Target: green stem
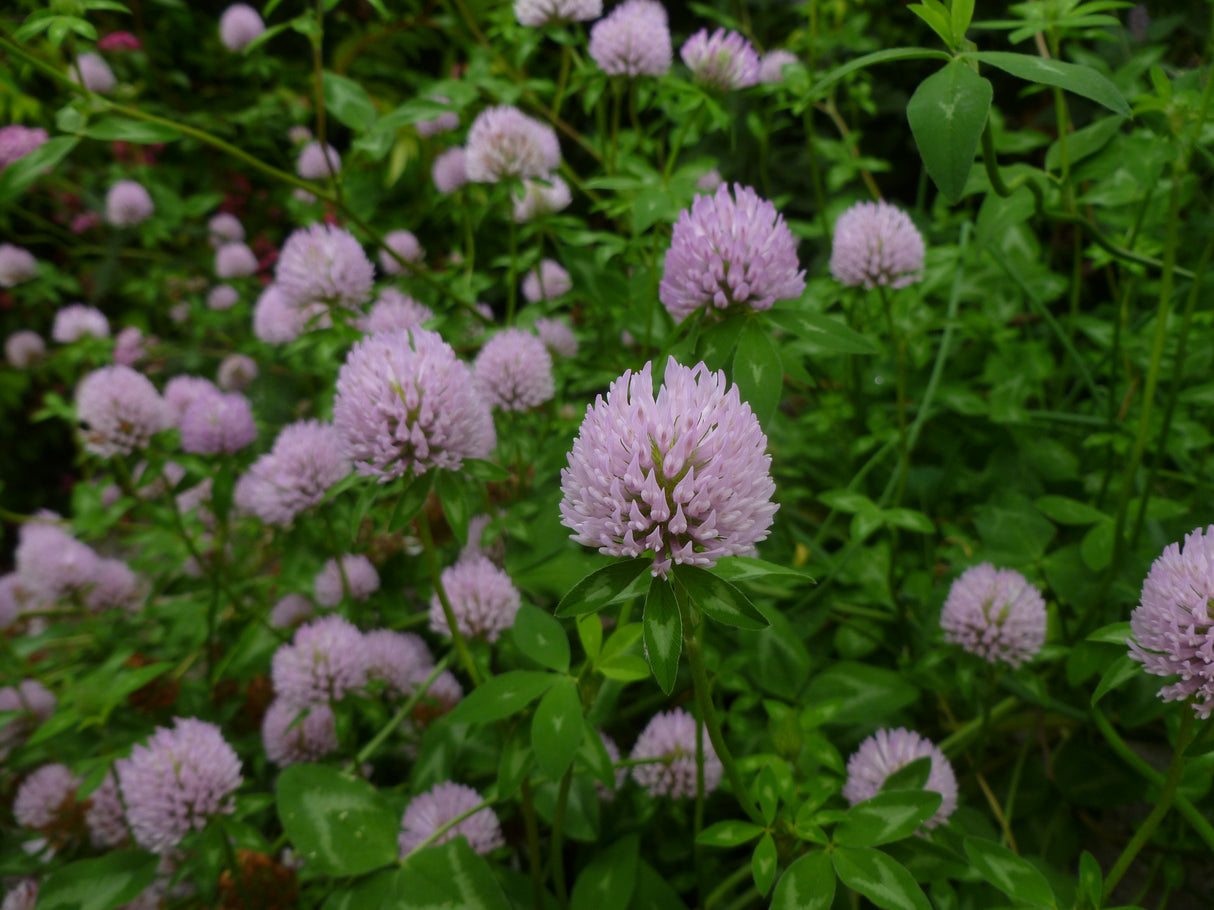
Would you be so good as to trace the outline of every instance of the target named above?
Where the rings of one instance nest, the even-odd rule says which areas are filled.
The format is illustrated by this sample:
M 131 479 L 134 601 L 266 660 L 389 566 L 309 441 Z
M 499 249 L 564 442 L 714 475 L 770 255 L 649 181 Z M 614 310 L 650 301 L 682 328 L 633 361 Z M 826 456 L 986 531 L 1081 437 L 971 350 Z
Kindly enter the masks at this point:
M 1189 705 L 1185 704 L 1182 709 L 1181 722 L 1174 753 L 1163 784 L 1162 790 L 1152 811 L 1141 824 L 1117 860 L 1105 880 L 1103 896 L 1106 903 L 1114 890 L 1137 855 L 1150 838 L 1160 823 L 1170 810 L 1183 772 L 1184 754 L 1192 734 L 1194 715 Z
M 416 520 L 432 581 L 444 613 L 456 652 L 464 669 L 475 686 L 479 686 L 482 680 L 481 675 L 463 637 L 442 581 L 428 516 L 423 509 Z
M 895 508 L 900 504 L 910 466 L 909 432 L 906 410 L 907 382 L 907 371 L 906 338 L 896 324 L 892 312 L 892 306 L 886 287 L 879 285 L 879 292 L 888 329 L 896 350 L 896 393 L 895 408 L 899 437 L 899 443 L 901 464 L 898 484 L 893 501 Z
M 506 325 L 510 327 L 513 323 L 517 301 L 518 288 L 517 265 L 517 246 L 516 225 L 512 216 L 508 221 L 508 233 L 509 255 L 507 311 L 506 318 Z
M 622 103 L 622 96 L 621 86 L 618 80 L 613 79 L 611 83 L 612 97 L 609 152 L 607 158 L 607 173 L 613 175 L 616 171 L 618 148 L 618 136 L 620 127 Z
M 549 116 L 552 120 L 558 118 L 566 87 L 571 63 L 571 46 L 565 43 L 562 47 L 559 76 L 556 91 Z
M 980 717 L 969 721 L 939 743 L 939 748 L 947 755 L 955 755 L 961 751 L 974 739 L 980 736 L 984 730 L 1014 711 L 1020 706 L 1020 699 L 1010 696 L 984 712 Z
M 563 856 L 563 830 L 572 778 L 572 767 L 569 767 L 561 779 L 553 815 L 550 854 L 554 890 L 559 904 L 561 908 L 569 908 L 569 896 L 565 876 Z
M 538 828 L 533 796 L 529 777 L 525 777 L 521 783 L 522 809 L 528 846 L 530 874 L 532 885 L 534 907 L 541 908 L 545 906 Z
M 427 677 L 415 690 L 396 714 L 380 730 L 375 736 L 356 756 L 353 765 L 358 767 L 367 762 L 389 736 L 408 718 L 434 682 L 447 668 L 452 657 L 449 652 L 441 658 Z
M 413 854 L 435 843 L 445 834 L 461 822 L 481 811 L 494 805 L 496 801 L 492 798 L 487 798 L 481 802 L 440 825 L 425 839 L 399 861 L 403 864 Z

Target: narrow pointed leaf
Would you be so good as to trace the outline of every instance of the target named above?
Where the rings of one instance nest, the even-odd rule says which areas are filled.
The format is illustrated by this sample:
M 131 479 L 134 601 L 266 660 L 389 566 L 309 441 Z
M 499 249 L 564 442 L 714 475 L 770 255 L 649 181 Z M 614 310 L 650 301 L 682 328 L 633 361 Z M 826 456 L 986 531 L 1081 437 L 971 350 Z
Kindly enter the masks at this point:
M 647 660 L 662 691 L 669 695 L 674 688 L 682 642 L 682 624 L 673 588 L 670 582 L 656 577 L 651 584 L 645 604 L 643 622 L 643 635 Z
M 921 83 L 908 103 L 907 116 L 914 138 L 928 173 L 944 196 L 953 204 L 961 199 L 994 94 L 990 82 L 976 73 L 970 65 L 960 61 L 953 61 Z
M 615 563 L 588 575 L 576 584 L 559 602 L 555 615 L 562 617 L 578 615 L 599 610 L 606 606 L 617 596 L 627 589 L 645 569 L 652 565 L 652 560 L 635 559 Z
M 768 622 L 739 589 L 730 583 L 706 570 L 694 566 L 680 565 L 673 570 L 675 581 L 687 595 L 688 601 L 714 620 L 733 627 L 758 631 L 767 627 Z

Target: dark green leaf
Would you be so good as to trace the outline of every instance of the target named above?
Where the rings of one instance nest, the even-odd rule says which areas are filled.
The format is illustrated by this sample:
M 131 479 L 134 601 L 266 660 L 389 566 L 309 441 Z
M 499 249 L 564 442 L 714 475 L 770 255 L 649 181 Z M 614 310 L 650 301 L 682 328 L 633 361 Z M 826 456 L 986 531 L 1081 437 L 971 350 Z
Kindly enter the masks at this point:
M 42 882 L 37 895 L 37 910 L 112 910 L 135 899 L 155 879 L 159 858 L 153 854 L 139 850 L 130 849 L 112 852 L 100 858 L 74 861 L 57 869 Z
M 907 105 L 907 115 L 911 130 L 927 171 L 946 199 L 955 204 L 961 198 L 986 120 L 993 94 L 992 85 L 965 62 L 953 61 L 921 83 Z
M 614 790 L 616 786 L 616 772 L 610 756 L 606 750 L 602 736 L 596 728 L 587 719 L 583 719 L 584 731 L 581 744 L 579 748 L 579 754 L 583 762 L 593 773 L 596 779 L 609 789 Z
M 53 169 L 72 151 L 79 141 L 79 137 L 54 137 L 32 152 L 5 167 L 0 173 L 0 203 L 7 203 L 17 196 L 45 172 Z
M 1092 696 L 1092 705 L 1096 704 L 1109 692 L 1119 688 L 1136 675 L 1142 666 L 1127 655 L 1122 655 L 1104 672 L 1099 683 Z
M 768 622 L 743 593 L 735 586 L 704 569 L 688 565 L 676 565 L 673 571 L 674 581 L 686 593 L 687 602 L 695 606 L 713 620 L 730 626 L 757 631 L 767 627 Z
M 374 787 L 365 781 L 348 777 L 332 767 L 313 764 L 295 764 L 284 769 L 278 779 L 276 791 L 278 814 L 284 830 L 300 857 L 313 870 L 334 875 L 359 875 L 396 861 L 398 854 L 399 818 Z
M 919 696 L 918 690 L 899 673 L 884 668 L 842 660 L 818 674 L 810 684 L 805 702 L 817 708 L 828 723 L 876 723 L 915 702 Z
M 450 471 L 439 471 L 435 483 L 437 493 L 442 503 L 445 516 L 456 540 L 462 542 L 467 541 L 469 521 L 472 513 L 472 508 L 469 485 L 461 475 Z
M 523 654 L 548 668 L 564 674 L 570 667 L 570 647 L 565 631 L 559 622 L 549 614 L 533 606 L 522 605 L 515 617 L 512 633 L 515 644 Z
M 1111 519 L 1105 518 L 1090 528 L 1080 543 L 1080 551 L 1084 564 L 1093 571 L 1103 571 L 1112 561 L 1114 548 L 1115 522 Z
M 505 718 L 519 711 L 546 691 L 562 677 L 552 673 L 531 671 L 511 671 L 487 679 L 459 702 L 457 706 L 445 717 L 452 724 L 485 723 Z
M 949 54 L 939 50 L 923 48 L 896 48 L 871 53 L 852 60 L 826 73 L 812 85 L 808 101 L 825 96 L 830 87 L 853 72 L 881 63 L 917 59 L 938 59 L 946 61 L 951 59 Z
M 931 906 L 922 890 L 908 871 L 894 859 L 873 848 L 838 847 L 832 855 L 834 867 L 839 877 L 848 887 L 869 899 L 875 905 L 886 910 L 931 910 Z
M 1104 643 L 1125 646 L 1127 639 L 1131 637 L 1131 624 L 1127 621 L 1121 621 L 1104 626 L 1087 636 L 1086 641 Z
M 748 403 L 761 425 L 766 425 L 774 415 L 779 404 L 782 390 L 783 374 L 779 352 L 768 331 L 755 318 L 747 321 L 735 348 L 732 369 L 732 378 L 738 387 L 741 399 Z
M 643 632 L 646 656 L 655 678 L 663 692 L 668 694 L 672 692 L 677 675 L 682 642 L 682 624 L 673 586 L 667 579 L 653 578 L 644 607 Z
M 339 121 L 357 132 L 362 132 L 370 128 L 375 122 L 377 115 L 376 109 L 369 96 L 359 83 L 326 70 L 322 75 L 323 91 L 326 111 Z
M 974 869 L 982 878 L 1009 897 L 1017 906 L 1055 907 L 1055 898 L 1047 879 L 1037 868 L 1005 847 L 991 841 L 975 837 L 967 837 L 964 842 L 965 851 Z
M 181 132 L 167 125 L 117 117 L 109 117 L 89 124 L 84 128 L 83 133 L 86 137 L 99 140 L 110 141 L 118 140 L 143 144 L 161 143 L 170 142 L 181 138 Z
M 930 776 L 931 766 L 931 756 L 925 756 L 911 762 L 895 771 L 886 778 L 881 788 L 882 792 L 886 792 L 906 790 L 922 790 Z
M 1099 72 L 1087 66 L 1025 54 L 992 51 L 988 52 L 970 52 L 966 56 L 995 67 L 1024 80 L 1057 87 L 1097 102 L 1115 113 L 1128 117 L 1132 114 L 1129 104 L 1115 85 Z
M 780 328 L 826 352 L 870 355 L 878 353 L 879 349 L 870 339 L 849 327 L 846 323 L 832 317 L 799 309 L 777 309 L 767 312 L 766 317 Z
M 773 895 L 770 910 L 829 910 L 833 902 L 836 885 L 836 876 L 829 856 L 824 851 L 814 851 L 799 858 L 788 867 L 780 878 Z
M 515 793 L 534 764 L 534 755 L 530 747 L 525 728 L 519 727 L 506 741 L 498 758 L 498 772 L 496 796 L 500 799 L 508 799 Z
M 602 620 L 596 614 L 582 614 L 576 618 L 577 630 L 580 642 L 587 657 L 592 661 L 598 658 L 601 651 L 603 638 Z
M 487 861 L 472 849 L 465 838 L 458 837 L 444 844 L 414 852 L 406 859 L 398 873 L 392 910 L 432 910 L 437 907 L 459 908 L 463 910 L 512 910 Z
M 1089 525 L 1106 519 L 1104 513 L 1085 503 L 1062 496 L 1052 495 L 1039 497 L 1034 503 L 1036 507 L 1052 520 L 1062 525 Z
M 597 670 L 606 678 L 622 682 L 633 682 L 647 678 L 650 674 L 650 669 L 646 660 L 638 655 L 623 654 L 604 659 L 597 665 Z
M 509 479 L 510 475 L 508 470 L 498 464 L 482 459 L 466 458 L 462 461 L 461 470 L 467 475 L 486 482 L 500 482 Z
M 753 852 L 751 866 L 756 889 L 760 895 L 765 896 L 770 891 L 778 870 L 778 855 L 773 836 L 770 832 L 765 832 Z
M 764 833 L 764 827 L 748 822 L 739 820 L 728 820 L 715 823 L 701 831 L 695 842 L 704 846 L 728 848 L 738 846 L 753 840 Z
M 595 855 L 579 874 L 570 896 L 570 910 L 624 910 L 628 905 L 636 886 L 639 856 L 640 839 L 638 834 L 629 834 Z
M 419 514 L 430 494 L 434 478 L 434 471 L 428 471 L 420 476 L 413 478 L 402 492 L 394 505 L 389 519 L 388 526 L 390 531 L 400 530 L 415 517 Z
M 587 576 L 580 581 L 560 600 L 556 612 L 556 616 L 569 616 L 596 611 L 607 605 L 633 583 L 643 571 L 652 566 L 652 560 L 641 558 L 614 563 Z
M 559 779 L 570 765 L 582 740 L 584 730 L 582 708 L 577 686 L 571 678 L 561 677 L 546 693 L 540 701 L 532 721 L 532 746 L 538 767 L 552 780 Z
M 835 843 L 850 847 L 871 847 L 899 840 L 912 834 L 938 810 L 942 800 L 941 794 L 931 790 L 896 790 L 879 794 L 852 807 L 834 832 Z

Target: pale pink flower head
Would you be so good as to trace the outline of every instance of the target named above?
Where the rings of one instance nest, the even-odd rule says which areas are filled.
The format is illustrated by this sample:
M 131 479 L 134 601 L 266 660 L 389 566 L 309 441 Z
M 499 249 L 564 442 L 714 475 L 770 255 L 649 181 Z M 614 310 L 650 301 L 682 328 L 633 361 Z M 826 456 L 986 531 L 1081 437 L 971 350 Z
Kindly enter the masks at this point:
M 459 115 L 453 111 L 445 111 L 433 118 L 416 122 L 415 127 L 419 135 L 425 138 L 429 138 L 439 133 L 454 130 L 459 127 Z M 441 96 L 435 96 L 428 100 L 443 104 L 449 103 L 449 99 Z
M 221 390 L 213 383 L 203 377 L 183 374 L 172 378 L 165 386 L 164 399 L 170 411 L 174 425 L 179 426 L 186 412 L 194 402 L 204 397 L 222 394 Z
M 235 808 L 233 795 L 242 782 L 240 760 L 217 726 L 197 718 L 174 718 L 173 727 L 158 727 L 146 744 L 136 746 L 129 757 L 115 762 L 115 769 L 127 811 L 127 818 L 137 845 L 160 855 L 171 852 L 191 830 L 201 830 L 209 818 L 219 814 L 231 814 Z
M 543 259 L 537 268 L 529 271 L 522 281 L 521 289 L 525 299 L 532 303 L 558 298 L 572 289 L 572 281 L 567 271 L 557 262 L 551 259 Z
M 445 151 L 436 157 L 432 166 L 432 179 L 439 192 L 445 194 L 453 193 L 468 182 L 468 176 L 466 166 L 466 153 L 463 147 L 456 146 Z
M 226 8 L 220 18 L 219 31 L 221 42 L 231 51 L 235 52 L 243 49 L 261 35 L 266 30 L 261 15 L 252 7 L 243 3 L 235 3 Z
M 506 572 L 495 565 L 482 555 L 472 555 L 459 561 L 442 572 L 442 583 L 461 633 L 464 637 L 479 637 L 491 642 L 497 641 L 501 632 L 513 626 L 515 617 L 521 605 L 521 595 Z M 438 634 L 450 637 L 450 629 L 437 591 L 430 600 L 430 629 Z
M 877 286 L 901 288 L 921 280 L 925 253 L 922 236 L 907 213 L 885 201 L 857 203 L 842 214 L 835 224 L 830 262 L 830 270 L 833 277 L 844 285 L 871 289 Z
M 414 234 L 410 231 L 401 229 L 392 231 L 384 236 L 384 242 L 387 248 L 409 263 L 420 264 L 424 259 L 425 252 Z M 381 268 L 387 275 L 396 275 L 406 270 L 388 250 L 381 250 L 378 257 Z
M 113 52 L 136 51 L 142 49 L 142 44 L 136 36 L 126 31 L 116 31 L 103 36 L 97 43 L 97 48 L 102 51 Z
M 322 501 L 327 491 L 351 472 L 351 464 L 342 454 L 340 436 L 331 424 L 310 420 L 291 424 L 281 430 L 270 452 L 260 457 L 237 482 L 234 498 L 237 508 L 244 513 L 254 515 L 270 525 L 287 526 L 302 512 Z
M 564 321 L 554 318 L 540 318 L 535 321 L 534 328 L 541 341 L 550 352 L 568 358 L 576 357 L 579 347 L 578 342 L 571 328 Z
M 261 293 L 254 307 L 253 320 L 253 332 L 258 339 L 266 343 L 278 345 L 289 343 L 299 337 L 306 330 L 306 318 L 303 311 L 289 303 L 282 293 L 277 284 L 270 284 Z
M 425 642 L 418 635 L 383 629 L 379 629 L 364 634 L 364 645 L 368 658 L 368 678 L 384 681 L 388 694 L 398 697 L 408 697 L 422 683 L 434 668 L 433 657 Z
M 258 260 L 251 248 L 242 242 L 228 242 L 219 247 L 215 256 L 215 273 L 221 279 L 227 279 L 250 276 L 256 274 L 258 267 Z
M 338 748 L 335 719 L 332 709 L 327 703 L 321 702 L 304 707 L 292 706 L 280 699 L 275 699 L 266 711 L 262 725 L 262 736 L 267 758 L 273 763 L 281 767 L 297 763 L 317 762 Z
M 717 90 L 741 89 L 755 85 L 759 81 L 760 61 L 757 53 L 748 40 L 738 32 L 719 28 L 709 35 L 708 29 L 702 29 L 690 37 L 681 48 L 680 56 L 691 71 L 696 81 L 709 88 Z
M 193 401 L 185 411 L 180 421 L 181 445 L 184 451 L 197 454 L 233 454 L 253 442 L 257 435 L 257 428 L 248 399 L 240 393 L 221 393 L 203 394 Z
M 327 607 L 337 606 L 345 598 L 347 585 L 349 597 L 354 601 L 364 601 L 378 590 L 380 582 L 378 574 L 372 563 L 364 554 L 346 554 L 341 557 L 340 567 L 336 559 L 328 559 L 322 570 L 314 579 L 314 598 L 319 605 Z
M 103 558 L 98 561 L 92 584 L 85 596 L 85 603 L 89 610 L 96 613 L 115 608 L 131 610 L 139 606 L 143 592 L 138 577 L 123 560 Z
M 296 146 L 300 146 L 306 143 L 312 139 L 312 131 L 306 126 L 297 124 L 290 127 L 287 134 L 290 142 Z
M 30 736 L 38 725 L 53 715 L 57 702 L 56 697 L 37 680 L 24 679 L 16 686 L 0 687 L 0 712 L 15 712 L 20 715 L 0 725 L 0 760 L 4 759 L 10 751 Z M 15 574 L 5 577 L 16 579 Z
M 1130 657 L 1141 663 L 1148 674 L 1176 679 L 1158 691 L 1164 701 L 1191 701 L 1197 717 L 1208 718 L 1214 706 L 1214 623 L 1209 606 L 1214 596 L 1214 525 L 1204 529 L 1198 528 L 1186 535 L 1184 541 L 1169 544 L 1152 565 L 1142 587 L 1140 602 L 1131 615 L 1131 637 L 1128 641 Z
M 540 177 L 557 170 L 561 160 L 559 142 L 552 128 L 524 114 L 515 107 L 503 105 L 485 109 L 477 117 L 470 128 L 466 143 L 466 171 L 468 180 L 475 182 L 496 182 L 511 177 Z
M 297 627 L 312 616 L 314 612 L 313 604 L 303 595 L 292 593 L 284 596 L 277 602 L 271 612 L 269 619 L 270 625 L 276 628 L 284 629 Z
M 655 396 L 651 362 L 636 373 L 627 371 L 611 385 L 605 401 L 601 395 L 588 409 L 562 474 L 561 519 L 576 541 L 607 555 L 627 557 L 654 556 L 653 575 L 665 577 L 674 563 L 710 567 L 721 557 L 752 554 L 754 545 L 766 537 L 778 506 L 770 500 L 775 491 L 765 436 L 754 414 L 722 372 L 712 373 L 702 362 L 691 369 L 668 359 L 663 385 Z
M 697 180 L 695 186 L 700 193 L 713 195 L 723 183 L 723 179 L 718 169 L 713 168 L 700 176 Z
M 486 458 L 497 443 L 490 407 L 477 390 L 470 370 L 438 334 L 421 328 L 375 333 L 355 344 L 338 374 L 333 421 L 343 441 L 344 450 L 360 474 L 379 477 L 381 484 L 409 473 L 417 476 L 434 467 L 457 470 L 465 458 Z
M 482 393 L 492 406 L 504 410 L 528 410 L 539 406 L 551 399 L 555 393 L 551 356 L 541 340 L 536 336 L 523 330 L 510 328 L 497 333 L 483 347 L 474 361 L 474 374 Z
M 133 367 L 139 360 L 145 356 L 145 339 L 141 330 L 135 326 L 127 326 L 119 332 L 115 338 L 113 356 L 115 363 L 124 366 Z
M 297 157 L 296 170 L 300 177 L 311 180 L 320 180 L 336 174 L 341 170 L 341 159 L 337 150 L 327 143 L 323 145 L 317 141 L 312 141 L 304 146 Z
M 628 776 L 628 768 L 622 767 L 617 767 L 614 774 L 613 785 L 609 787 L 600 781 L 595 781 L 595 790 L 600 801 L 612 801 L 626 781 Z M 613 765 L 619 765 L 621 758 L 621 753 L 614 739 L 607 733 L 599 729 L 598 734 L 609 759 Z
M 361 690 L 367 681 L 367 658 L 362 635 L 348 620 L 336 615 L 329 615 L 302 626 L 296 631 L 291 643 L 280 646 L 273 656 L 271 664 L 271 678 L 276 696 L 286 704 L 297 708 L 340 699 L 347 693 Z
M 10 366 L 19 369 L 29 369 L 41 360 L 45 354 L 46 346 L 42 338 L 38 333 L 28 330 L 21 330 L 10 335 L 5 342 L 5 355 Z
M 586 21 L 599 18 L 602 14 L 602 0 L 514 0 L 513 6 L 516 17 L 519 23 L 526 26 L 537 27 L 575 21 Z
M 245 231 L 241 222 L 235 215 L 223 211 L 213 216 L 208 223 L 208 229 L 209 241 L 213 247 L 220 247 L 227 243 L 237 243 L 245 241 Z
M 92 548 L 73 537 L 57 524 L 37 521 L 22 525 L 14 555 L 15 564 L 20 584 L 25 590 L 13 593 L 28 601 L 29 606 L 54 601 L 60 598 L 84 592 L 97 578 L 100 559 Z
M 19 880 L 6 891 L 3 901 L 0 905 L 0 910 L 35 910 L 39 889 L 39 883 L 37 879 L 28 877 Z
M 360 321 L 359 326 L 363 331 L 370 334 L 401 329 L 411 329 L 418 328 L 425 322 L 433 318 L 434 314 L 430 309 L 397 289 L 389 287 L 384 289 L 376 300 L 367 316 Z
M 515 222 L 527 222 L 540 216 L 558 212 L 567 207 L 572 201 L 570 190 L 565 181 L 555 174 L 546 177 L 523 180 L 523 195 L 513 194 L 514 209 L 513 214 Z
M 123 180 L 116 183 L 109 189 L 106 199 L 106 220 L 111 226 L 130 227 L 143 222 L 153 214 L 154 205 L 150 196 L 145 188 L 134 180 Z
M 83 437 L 88 450 L 103 457 L 130 453 L 137 449 L 146 448 L 152 436 L 171 425 L 171 414 L 163 399 L 146 376 L 126 366 L 114 365 L 91 372 L 78 385 L 75 398 L 77 417 L 85 426 Z
M 48 141 L 49 137 L 46 130 L 39 127 L 31 128 L 18 124 L 11 124 L 0 128 L 0 170 L 31 153 Z
M 655 715 L 640 734 L 629 758 L 633 760 L 658 760 L 632 766 L 632 773 L 635 780 L 653 796 L 668 796 L 674 799 L 694 798 L 697 790 L 696 729 L 698 722 L 681 707 Z M 723 773 L 723 766 L 705 731 L 702 735 L 704 766 L 704 793 L 712 792 L 720 783 Z
M 673 54 L 667 14 L 663 5 L 655 0 L 625 0 L 591 28 L 588 52 L 603 71 L 612 76 L 661 76 L 670 70 Z
M 284 245 L 276 265 L 275 278 L 278 289 L 287 303 L 301 309 L 315 303 L 357 309 L 369 299 L 374 279 L 374 268 L 358 241 L 346 230 L 326 224 L 314 224 L 293 232 Z
M 763 55 L 760 61 L 759 82 L 771 84 L 784 82 L 783 68 L 788 65 L 797 63 L 799 58 L 791 51 L 784 49 L 775 49 Z
M 920 758 L 929 757 L 931 767 L 925 789 L 940 793 L 943 798 L 941 805 L 934 815 L 923 824 L 923 828 L 930 829 L 944 823 L 957 807 L 957 782 L 951 765 L 940 749 L 929 740 L 915 732 L 903 728 L 879 730 L 863 741 L 847 762 L 847 779 L 842 791 L 844 798 L 853 806 L 877 795 L 890 775 Z
M 240 298 L 239 292 L 233 286 L 226 284 L 220 284 L 210 289 L 206 298 L 206 304 L 209 309 L 216 311 L 225 311 L 236 305 Z
M 83 85 L 88 91 L 103 94 L 110 92 L 116 86 L 117 81 L 112 71 L 103 58 L 93 52 L 86 52 L 78 55 L 75 65 L 69 67 L 68 77 L 74 83 Z
M 82 781 L 63 764 L 54 763 L 41 766 L 27 777 L 18 788 L 13 805 L 13 814 L 17 822 L 24 827 L 46 834 L 54 841 L 59 841 L 75 827 L 77 808 L 76 793 Z
M 659 292 L 660 300 L 677 323 L 705 306 L 711 312 L 733 309 L 768 310 L 777 301 L 799 298 L 805 288 L 804 271 L 800 269 L 792 233 L 772 203 L 761 198 L 750 188 L 735 184 L 732 189 L 723 183 L 713 195 L 699 195 L 688 210 L 681 212 L 673 230 L 671 244 L 666 256 Z
M 89 795 L 85 818 L 92 846 L 102 850 L 123 847 L 130 841 L 130 835 L 125 822 L 125 811 L 115 777 L 111 773 L 106 775 L 101 785 Z
M 442 826 L 484 802 L 483 798 L 472 788 L 447 780 L 416 796 L 410 801 L 402 818 L 402 828 L 399 838 L 400 855 L 402 859 L 430 837 Z M 432 843 L 442 844 L 462 835 L 470 845 L 479 854 L 486 854 L 505 844 L 498 818 L 491 808 L 486 806 L 445 831 Z
M 1045 602 L 1040 593 L 1023 575 L 1013 569 L 997 569 L 989 562 L 968 569 L 954 581 L 944 605 L 940 621 L 946 640 L 994 664 L 1002 662 L 1015 668 L 1035 657 L 1045 641 L 1047 621 Z
M 109 324 L 104 314 L 96 308 L 80 303 L 74 303 L 59 309 L 56 313 L 51 332 L 52 339 L 61 344 L 70 344 L 86 336 L 105 338 L 110 334 Z
M 4 242 L 0 247 L 0 288 L 9 288 L 29 280 L 36 275 L 37 262 L 34 256 L 26 249 Z
M 243 391 L 258 375 L 257 363 L 249 356 L 242 354 L 230 354 L 221 362 L 217 374 L 217 383 L 220 388 L 228 392 Z

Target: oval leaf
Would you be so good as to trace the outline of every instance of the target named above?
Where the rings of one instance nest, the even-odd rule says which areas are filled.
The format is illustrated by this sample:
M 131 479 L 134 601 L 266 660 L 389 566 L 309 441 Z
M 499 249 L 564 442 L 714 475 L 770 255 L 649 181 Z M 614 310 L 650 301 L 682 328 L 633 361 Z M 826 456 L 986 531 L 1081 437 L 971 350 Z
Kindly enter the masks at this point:
M 921 83 L 908 103 L 907 118 L 926 169 L 943 195 L 953 204 L 961 199 L 994 94 L 990 82 L 977 74 L 972 67 L 962 61 L 953 61 Z
M 738 588 L 708 571 L 694 566 L 680 565 L 674 568 L 675 582 L 683 589 L 690 603 L 697 607 L 709 617 L 721 623 L 739 628 L 757 631 L 767 627 L 768 622 Z
M 542 665 L 562 673 L 568 670 L 570 662 L 570 648 L 567 636 L 560 623 L 550 615 L 534 606 L 522 605 L 516 615 L 512 631 L 514 642 L 523 654 Z
M 728 848 L 737 846 L 749 842 L 764 833 L 764 828 L 756 824 L 739 820 L 729 820 L 716 823 L 703 830 L 696 839 L 696 843 L 705 846 Z
M 963 843 L 966 853 L 974 869 L 989 883 L 1012 899 L 1016 905 L 1050 907 L 1055 906 L 1055 897 L 1049 884 L 1043 873 L 1026 860 L 1018 856 L 1009 849 L 991 841 L 968 836 Z
M 377 112 L 370 98 L 360 84 L 348 78 L 326 71 L 322 76 L 324 101 L 327 111 L 336 119 L 353 130 L 361 132 L 370 128 L 376 120 Z
M 1122 94 L 1112 82 L 1096 70 L 1090 67 L 1058 60 L 1008 52 L 973 52 L 965 56 L 995 67 L 1024 80 L 1057 87 L 1089 99 L 1118 114 L 1128 117 L 1133 114 L 1130 106 Z
M 778 856 L 773 836 L 770 832 L 766 832 L 760 840 L 752 855 L 752 876 L 754 880 L 756 889 L 760 895 L 766 895 L 770 890 L 778 870 Z
M 487 861 L 470 847 L 466 839 L 461 836 L 439 846 L 431 847 L 411 853 L 397 873 L 394 890 L 393 910 L 419 910 L 423 908 L 450 907 L 465 910 L 511 910 L 511 905 L 497 881 Z
M 773 895 L 770 910 L 829 910 L 833 902 L 836 885 L 836 876 L 829 857 L 824 851 L 815 851 L 801 857 L 791 864 L 780 878 Z
M 511 671 L 488 679 L 466 696 L 446 717 L 447 722 L 457 724 L 490 722 L 510 716 L 523 708 L 550 688 L 560 677 L 552 673 L 533 671 Z
M 558 779 L 565 773 L 572 761 L 582 740 L 584 730 L 582 708 L 577 686 L 571 678 L 563 677 L 545 693 L 536 710 L 532 723 L 532 747 L 538 767 L 551 779 Z
M 942 800 L 941 794 L 931 790 L 901 790 L 879 794 L 852 807 L 834 832 L 834 840 L 840 845 L 852 847 L 871 847 L 899 840 L 912 834 L 938 810 Z
M 646 656 L 654 676 L 663 692 L 671 694 L 677 675 L 682 642 L 682 625 L 673 587 L 666 579 L 655 578 L 651 583 L 644 607 L 643 634 Z
M 135 899 L 155 878 L 159 861 L 159 857 L 144 851 L 131 849 L 112 852 L 100 858 L 72 862 L 51 873 L 41 885 L 37 897 L 37 907 L 41 910 L 112 910 Z
M 596 611 L 606 606 L 617 596 L 629 587 L 653 561 L 644 559 L 635 559 L 615 563 L 592 573 L 581 580 L 560 600 L 556 612 L 557 616 L 564 617 Z
M 574 885 L 570 899 L 571 910 L 624 910 L 628 905 L 636 886 L 640 839 L 636 833 L 622 838 L 595 856 L 581 871 Z
M 762 328 L 757 320 L 752 319 L 746 322 L 734 353 L 732 368 L 732 378 L 738 387 L 741 399 L 749 404 L 760 424 L 766 424 L 776 412 L 782 392 L 783 373 L 779 353 L 769 332 Z
M 920 887 L 905 867 L 889 856 L 875 849 L 840 847 L 832 855 L 834 866 L 839 877 L 848 887 L 869 899 L 873 904 L 886 910 L 931 910 L 931 905 Z

